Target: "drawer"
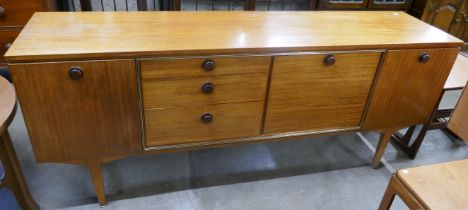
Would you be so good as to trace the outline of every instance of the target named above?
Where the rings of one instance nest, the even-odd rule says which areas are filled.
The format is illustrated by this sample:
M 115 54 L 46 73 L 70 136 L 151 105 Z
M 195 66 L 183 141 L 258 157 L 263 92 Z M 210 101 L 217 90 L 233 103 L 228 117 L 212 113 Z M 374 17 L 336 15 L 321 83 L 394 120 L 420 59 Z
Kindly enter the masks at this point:
M 309 130 L 324 130 L 344 128 L 354 128 L 360 126 L 361 119 L 382 52 L 354 52 L 349 53 L 320 54 L 276 56 L 273 69 L 266 116 L 264 133 L 274 133 Z
M 169 79 L 163 80 L 147 79 L 142 81 L 144 109 L 157 108 L 164 108 L 182 106 L 201 105 L 225 103 L 236 102 L 263 101 L 265 98 L 267 79 L 267 73 L 258 73 L 254 74 L 232 75 L 219 75 L 182 79 Z
M 8 26 L 10 27 L 14 26 L 16 27 L 20 27 L 24 26 L 36 11 L 43 11 L 43 7 L 42 0 L 0 0 L 0 7 L 4 9 L 0 13 L 0 27 L 4 26 Z
M 142 60 L 140 63 L 141 73 L 143 79 L 173 77 L 185 77 L 205 75 L 235 74 L 246 73 L 251 73 L 268 72 L 269 70 L 271 56 L 239 56 L 237 57 L 222 57 L 206 58 L 184 59 L 176 58 L 172 59 L 150 60 Z
M 260 135 L 261 124 L 263 112 L 264 102 L 250 102 L 246 103 L 236 103 L 178 108 L 144 110 L 145 124 L 145 133 L 146 141 L 145 143 L 147 147 L 155 146 L 170 145 L 226 139 L 255 136 Z M 208 122 L 210 115 L 212 116 L 211 122 Z M 207 121 L 203 122 L 202 117 Z
M 13 42 L 18 35 L 19 35 L 20 31 L 2 31 L 4 32 L 0 32 L 0 63 L 5 63 L 3 55 L 5 54 L 9 47 Z

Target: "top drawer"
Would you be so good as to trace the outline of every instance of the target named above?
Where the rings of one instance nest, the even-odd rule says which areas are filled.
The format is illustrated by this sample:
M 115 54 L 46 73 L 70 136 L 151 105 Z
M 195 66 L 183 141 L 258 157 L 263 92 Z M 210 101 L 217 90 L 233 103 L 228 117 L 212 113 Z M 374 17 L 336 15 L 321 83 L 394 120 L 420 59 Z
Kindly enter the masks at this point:
M 185 59 L 186 58 L 175 59 L 142 60 L 140 63 L 141 74 L 144 79 L 175 77 L 185 77 L 205 75 L 235 74 L 242 73 L 250 73 L 267 72 L 269 69 L 271 56 L 251 56 L 247 57 L 241 56 L 235 57 L 226 57 L 204 58 L 195 58 Z
M 0 27 L 9 26 L 21 27 L 24 26 L 36 11 L 42 11 L 43 7 L 42 0 L 0 0 Z

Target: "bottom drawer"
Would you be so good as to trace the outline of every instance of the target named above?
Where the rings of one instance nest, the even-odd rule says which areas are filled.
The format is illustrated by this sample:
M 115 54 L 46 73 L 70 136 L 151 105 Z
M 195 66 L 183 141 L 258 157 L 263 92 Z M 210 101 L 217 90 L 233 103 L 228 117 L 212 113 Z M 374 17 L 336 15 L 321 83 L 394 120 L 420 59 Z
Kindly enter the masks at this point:
M 166 145 L 173 145 L 187 143 L 210 141 L 215 140 L 255 136 L 260 134 L 264 103 L 262 100 L 258 102 L 238 103 L 233 103 L 218 105 L 212 105 L 191 107 L 145 110 L 145 146 L 150 147 Z

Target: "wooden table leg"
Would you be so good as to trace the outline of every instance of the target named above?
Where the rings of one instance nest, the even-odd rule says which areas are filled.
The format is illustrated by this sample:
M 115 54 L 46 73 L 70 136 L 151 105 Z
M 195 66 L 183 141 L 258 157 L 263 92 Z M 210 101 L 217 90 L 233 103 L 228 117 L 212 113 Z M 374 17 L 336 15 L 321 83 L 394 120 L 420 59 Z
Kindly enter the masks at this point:
M 9 188 L 14 195 L 17 201 L 21 208 L 27 210 L 38 210 L 39 206 L 32 197 L 28 188 L 22 172 L 22 170 L 18 160 L 12 143 L 9 134 L 7 130 L 0 138 L 0 158 L 2 161 L 5 173 L 5 175 L 2 185 Z
M 101 162 L 100 160 L 86 160 L 86 165 L 90 173 L 93 183 L 95 190 L 100 206 L 104 206 L 106 202 L 105 191 L 103 177 L 102 175 Z
M 380 163 L 380 161 L 382 157 L 389 142 L 394 130 L 392 129 L 390 130 L 385 130 L 381 135 L 376 149 L 372 163 L 372 167 L 375 169 L 379 167 Z

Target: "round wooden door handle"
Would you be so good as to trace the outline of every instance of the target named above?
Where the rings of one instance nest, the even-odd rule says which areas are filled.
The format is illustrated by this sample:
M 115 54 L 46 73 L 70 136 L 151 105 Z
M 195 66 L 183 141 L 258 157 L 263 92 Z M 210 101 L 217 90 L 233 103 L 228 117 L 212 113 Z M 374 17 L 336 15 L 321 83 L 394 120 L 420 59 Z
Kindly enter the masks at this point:
M 79 67 L 72 67 L 69 71 L 69 75 L 72 80 L 79 80 L 83 77 L 84 73 L 82 69 Z
M 0 5 L 0 17 L 5 17 L 6 15 L 6 10 L 2 7 Z
M 8 44 L 7 42 L 4 46 L 4 49 L 9 49 L 11 47 L 12 43 L 10 42 Z
M 214 87 L 215 87 L 213 83 L 209 82 L 208 82 L 204 84 L 203 84 L 201 88 L 204 93 L 209 94 L 213 92 L 214 91 Z
M 214 117 L 211 113 L 205 113 L 201 116 L 201 120 L 205 123 L 211 123 Z
M 423 63 L 427 63 L 430 59 L 430 55 L 427 53 L 422 53 L 419 57 L 419 62 Z
M 215 61 L 211 60 L 212 59 L 208 59 L 204 61 L 202 65 L 203 69 L 206 71 L 211 71 L 215 69 L 216 65 Z
M 336 60 L 335 56 L 333 55 L 327 55 L 326 57 L 325 55 L 324 61 L 325 65 L 329 66 L 335 64 Z

